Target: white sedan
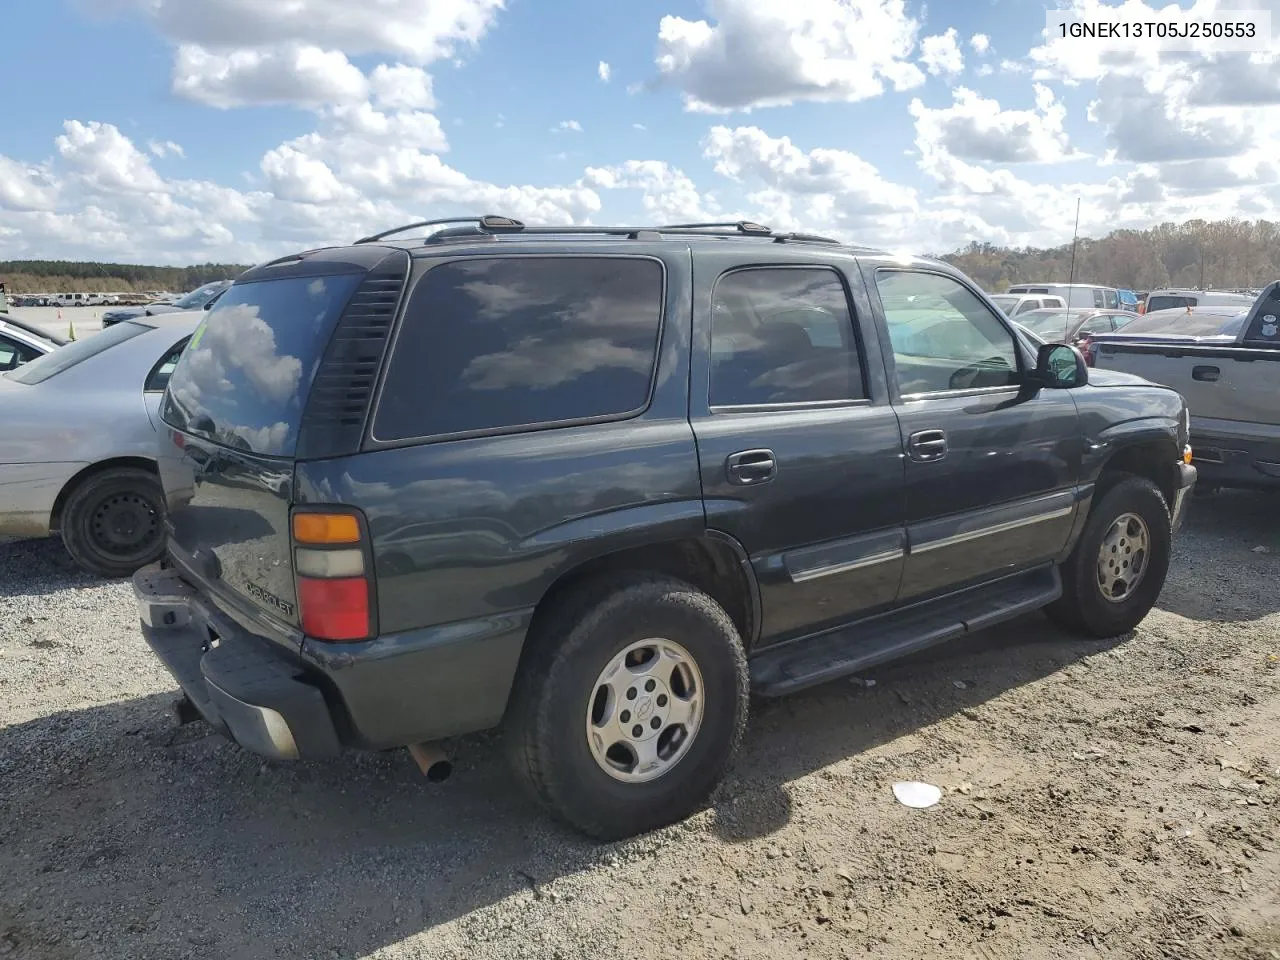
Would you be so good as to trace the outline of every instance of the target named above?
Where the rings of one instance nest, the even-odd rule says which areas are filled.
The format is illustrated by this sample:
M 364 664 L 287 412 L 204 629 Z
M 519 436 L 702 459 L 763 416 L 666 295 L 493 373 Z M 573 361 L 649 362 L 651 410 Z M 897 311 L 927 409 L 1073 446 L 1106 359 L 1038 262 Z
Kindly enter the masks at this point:
M 0 376 L 0 410 L 4 414 L 0 435 L 0 537 L 41 537 L 60 533 L 67 550 L 79 565 L 102 576 L 125 576 L 160 557 L 164 546 L 164 496 L 155 470 L 159 405 L 169 378 L 182 350 L 206 313 L 196 311 L 132 320 L 63 346 Z

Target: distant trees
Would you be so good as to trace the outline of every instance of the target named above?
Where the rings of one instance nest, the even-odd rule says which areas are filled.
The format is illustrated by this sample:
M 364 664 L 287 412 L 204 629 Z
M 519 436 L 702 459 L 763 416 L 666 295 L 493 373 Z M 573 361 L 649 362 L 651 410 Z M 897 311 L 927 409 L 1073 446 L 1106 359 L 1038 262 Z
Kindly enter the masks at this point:
M 1280 224 L 1267 221 L 1230 220 L 1210 222 L 1196 219 L 1182 224 L 1164 223 L 1147 230 L 1117 230 L 1100 239 L 1080 238 L 1076 252 L 1075 281 L 1147 291 L 1162 286 L 1225 288 L 1254 288 L 1280 278 Z M 1013 284 L 1032 282 L 1066 282 L 1070 277 L 1071 244 L 1045 249 L 1000 247 L 987 243 L 972 242 L 959 251 L 941 256 L 991 291 L 1001 291 Z
M 212 281 L 232 278 L 249 268 L 242 265 L 209 263 L 184 267 L 165 267 L 73 261 L 38 260 L 34 261 L 0 261 L 0 280 L 5 280 L 9 293 L 120 292 L 152 290 L 187 291 Z

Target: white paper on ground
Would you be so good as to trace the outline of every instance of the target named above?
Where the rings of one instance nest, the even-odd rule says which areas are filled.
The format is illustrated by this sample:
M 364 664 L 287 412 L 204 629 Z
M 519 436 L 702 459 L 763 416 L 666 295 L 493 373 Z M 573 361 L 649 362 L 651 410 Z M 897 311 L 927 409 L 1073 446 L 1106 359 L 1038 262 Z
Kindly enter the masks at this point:
M 911 781 L 893 783 L 893 791 L 897 800 L 904 805 L 914 808 L 927 808 L 937 804 L 942 796 L 942 790 L 936 786 L 924 782 Z

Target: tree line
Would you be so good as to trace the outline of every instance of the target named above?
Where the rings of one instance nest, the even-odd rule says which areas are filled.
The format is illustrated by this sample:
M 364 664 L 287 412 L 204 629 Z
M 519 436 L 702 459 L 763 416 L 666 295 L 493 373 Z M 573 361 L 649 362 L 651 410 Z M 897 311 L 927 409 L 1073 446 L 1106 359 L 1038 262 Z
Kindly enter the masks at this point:
M 1142 291 L 1168 286 L 1227 289 L 1253 289 L 1280 278 L 1280 224 L 1268 221 L 1225 220 L 1212 222 L 1198 219 L 1179 224 L 1165 223 L 1146 230 L 1117 230 L 1101 238 L 1081 237 L 1076 244 L 1074 280 Z M 215 280 L 232 278 L 249 268 L 245 265 L 209 263 L 184 267 L 166 267 L 107 263 L 43 260 L 35 261 L 0 261 L 0 280 L 5 280 L 11 293 L 114 292 L 154 290 L 187 291 Z M 1050 248 L 1010 248 L 974 241 L 958 251 L 940 255 L 991 292 L 1002 291 L 1012 284 L 1032 282 L 1067 282 L 1071 277 L 1072 244 Z
M 212 281 L 233 278 L 248 268 L 244 265 L 208 263 L 183 267 L 168 267 L 124 264 L 50 260 L 29 260 L 25 261 L 0 261 L 0 281 L 4 281 L 9 293 L 116 292 L 140 292 L 150 290 L 177 292 L 189 291 Z
M 1280 278 L 1280 224 L 1264 220 L 1252 221 L 1232 219 L 1221 221 L 1192 220 L 1181 224 L 1165 223 L 1146 230 L 1117 230 L 1099 239 L 1081 237 L 1076 245 L 1074 281 L 1145 291 L 1166 286 L 1217 289 L 1253 289 Z M 991 292 L 1000 292 L 1013 284 L 1033 282 L 1067 282 L 1071 274 L 1072 244 L 1046 249 L 1001 247 L 987 243 L 972 242 L 961 250 L 941 256 Z

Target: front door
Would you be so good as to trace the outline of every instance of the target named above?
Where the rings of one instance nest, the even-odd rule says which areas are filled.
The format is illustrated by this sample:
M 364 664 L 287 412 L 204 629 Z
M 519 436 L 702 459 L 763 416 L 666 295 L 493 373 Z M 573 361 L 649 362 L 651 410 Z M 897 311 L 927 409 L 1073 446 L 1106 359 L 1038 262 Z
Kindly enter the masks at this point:
M 906 522 L 909 547 L 899 599 L 920 598 L 1031 567 L 1054 557 L 1066 545 L 1077 504 L 1076 486 L 1081 466 L 1082 441 L 1078 415 L 1070 392 L 1024 386 L 1031 359 L 1018 345 L 1011 330 L 964 282 L 944 273 L 884 266 L 872 269 L 892 355 L 887 359 L 906 456 Z
M 853 260 L 805 251 L 770 253 L 782 263 L 735 269 L 739 258 L 704 253 L 695 264 L 695 346 L 690 408 L 697 441 L 708 527 L 731 535 L 745 547 L 760 586 L 763 643 L 780 641 L 838 624 L 896 599 L 904 559 L 903 468 L 898 422 L 888 399 L 881 359 L 867 356 L 859 323 L 872 323 L 867 298 Z

